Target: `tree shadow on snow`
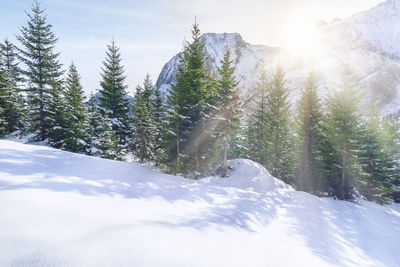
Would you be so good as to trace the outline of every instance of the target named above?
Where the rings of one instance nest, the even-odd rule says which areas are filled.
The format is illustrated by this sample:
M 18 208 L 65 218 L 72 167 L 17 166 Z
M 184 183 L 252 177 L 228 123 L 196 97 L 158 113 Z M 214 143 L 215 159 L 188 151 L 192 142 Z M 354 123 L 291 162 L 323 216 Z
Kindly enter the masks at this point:
M 399 211 L 390 213 L 390 207 L 383 208 L 371 203 L 364 202 L 361 206 L 348 202 L 316 197 L 303 192 L 289 191 L 269 191 L 263 192 L 247 188 L 229 186 L 216 182 L 216 178 L 193 180 L 162 174 L 157 174 L 151 169 L 136 163 L 124 163 L 85 156 L 37 146 L 28 151 L 15 149 L 0 149 L 0 190 L 17 190 L 31 188 L 44 189 L 57 192 L 73 192 L 88 196 L 105 195 L 136 199 L 148 199 L 159 196 L 165 201 L 173 204 L 178 201 L 184 201 L 199 212 L 184 217 L 174 216 L 171 220 L 159 221 L 148 221 L 144 223 L 161 225 L 169 228 L 186 227 L 202 230 L 211 226 L 220 227 L 228 226 L 255 234 L 261 227 L 265 227 L 278 216 L 278 209 L 283 211 L 288 220 L 288 230 L 291 234 L 299 236 L 315 254 L 330 263 L 343 266 L 354 265 L 381 265 L 394 266 L 400 262 L 400 254 L 393 256 L 393 247 L 399 247 L 400 225 Z M 356 255 L 349 254 L 349 247 L 354 251 L 354 247 L 359 248 Z M 379 240 L 379 247 L 369 240 Z M 397 262 L 390 261 L 397 256 Z M 360 263 L 360 259 L 366 260 Z M 13 180 L 17 177 L 22 179 Z

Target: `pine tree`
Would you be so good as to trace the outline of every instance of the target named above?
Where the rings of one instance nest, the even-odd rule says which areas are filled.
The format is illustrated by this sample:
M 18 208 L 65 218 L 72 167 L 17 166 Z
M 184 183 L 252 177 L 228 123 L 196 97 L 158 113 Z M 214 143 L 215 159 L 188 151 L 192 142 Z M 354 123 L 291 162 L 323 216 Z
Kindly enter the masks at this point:
M 331 196 L 335 196 L 340 199 L 353 199 L 357 179 L 360 175 L 361 169 L 356 151 L 361 147 L 356 137 L 359 135 L 360 116 L 359 104 L 360 98 L 357 94 L 358 85 L 354 77 L 347 72 L 342 75 L 341 83 L 339 90 L 335 90 L 332 95 L 328 98 L 327 106 L 328 110 L 323 127 L 322 153 L 324 173 L 328 185 L 327 189 Z
M 153 85 L 149 75 L 147 74 L 144 80 L 143 87 L 137 86 L 136 91 L 135 97 L 134 120 L 133 124 L 135 129 L 134 138 L 134 152 L 138 157 L 141 163 L 147 160 L 151 160 L 155 157 L 152 153 L 154 144 L 153 133 L 154 126 L 153 117 L 153 107 L 152 103 L 153 89 Z
M 38 140 L 44 140 L 48 137 L 50 129 L 54 127 L 54 122 L 52 118 L 54 114 L 50 114 L 49 105 L 51 98 L 51 92 L 54 88 L 54 81 L 56 81 L 62 76 L 61 65 L 58 61 L 59 54 L 54 52 L 54 49 L 57 39 L 52 31 L 52 25 L 47 23 L 44 11 L 40 6 L 39 2 L 35 1 L 28 16 L 27 26 L 20 29 L 21 33 L 17 38 L 25 49 L 19 49 L 22 61 L 28 69 L 23 73 L 27 76 L 29 87 L 27 91 L 30 111 L 30 119 L 32 123 L 32 130 L 38 133 Z
M 108 116 L 103 114 L 97 105 L 94 100 L 90 105 L 88 109 L 90 130 L 90 136 L 91 138 L 90 143 L 91 147 L 88 154 L 100 157 L 109 159 L 122 160 L 123 158 L 122 152 L 123 148 L 119 143 L 115 132 L 112 128 L 112 123 Z
M 4 108 L 5 102 L 6 93 L 4 89 L 5 87 L 6 89 L 6 80 L 5 73 L 2 71 L 0 71 L 0 137 L 3 137 L 6 133 L 6 129 L 7 125 Z M 0 59 L 0 70 L 3 69 L 3 64 L 1 56 Z
M 23 98 L 21 94 L 21 83 L 23 80 L 21 74 L 21 70 L 18 65 L 17 58 L 16 49 L 13 44 L 6 39 L 3 44 L 0 44 L 0 49 L 1 61 L 4 63 L 0 63 L 0 71 L 2 74 L 3 79 L 0 83 L 0 106 L 3 111 L 2 119 L 7 126 L 4 130 L 4 134 L 8 134 L 18 130 L 23 130 L 26 126 L 26 112 Z
M 221 60 L 221 67 L 218 68 L 218 72 L 220 76 L 218 83 L 218 92 L 220 97 L 218 105 L 219 107 L 217 117 L 217 128 L 220 133 L 220 138 L 222 143 L 223 149 L 222 172 L 222 176 L 227 176 L 227 164 L 229 147 L 233 138 L 236 134 L 240 124 L 240 117 L 241 113 L 240 102 L 240 96 L 238 90 L 238 83 L 234 77 L 235 71 L 235 67 L 233 66 L 233 62 L 230 57 L 230 50 L 226 49 L 223 60 Z
M 49 144 L 54 147 L 60 148 L 65 146 L 66 130 L 66 105 L 64 97 L 64 89 L 61 81 L 53 80 L 52 84 L 52 88 L 49 93 L 48 105 L 48 109 L 49 119 L 51 126 L 48 133 Z
M 176 84 L 172 86 L 168 96 L 168 104 L 171 106 L 168 112 L 169 130 L 167 134 L 169 146 L 169 151 L 170 157 L 175 164 L 175 170 L 180 172 L 182 168 L 187 173 L 193 171 L 199 173 L 201 169 L 200 163 L 202 156 L 200 152 L 200 139 L 203 127 L 200 122 L 202 122 L 206 96 L 207 74 L 205 67 L 205 57 L 203 51 L 204 46 L 200 41 L 200 31 L 197 23 L 194 23 L 192 31 L 192 35 L 193 39 L 191 43 L 188 43 L 181 55 L 181 61 L 178 69 Z
M 89 139 L 88 132 L 88 118 L 87 109 L 85 106 L 85 98 L 83 89 L 80 80 L 80 76 L 74 63 L 72 62 L 69 68 L 68 75 L 66 81 L 65 100 L 66 104 L 65 113 L 66 130 L 65 137 L 65 149 L 74 152 L 87 152 Z
M 106 58 L 103 63 L 104 67 L 102 69 L 102 77 L 100 95 L 100 106 L 102 109 L 102 113 L 107 115 L 112 120 L 112 129 L 116 132 L 118 141 L 125 146 L 130 133 L 129 116 L 129 109 L 126 91 L 127 87 L 124 83 L 125 78 L 123 66 L 121 64 L 122 59 L 119 49 L 113 40 L 110 45 L 107 45 Z
M 152 117 L 151 121 L 153 122 L 153 128 L 152 130 L 153 134 L 153 138 L 152 153 L 154 157 L 156 164 L 161 163 L 166 156 L 164 135 L 164 131 L 166 127 L 166 109 L 163 97 L 159 87 L 155 87 L 153 94 L 152 105 Z
M 252 144 L 250 144 L 249 137 L 250 136 L 248 132 L 249 129 L 249 125 L 242 122 L 237 130 L 237 134 L 232 139 L 230 151 L 230 154 L 229 152 L 231 158 L 246 158 L 251 159 L 250 154 L 254 151 L 250 151 L 250 147 L 252 147 Z
M 298 143 L 297 168 L 297 174 L 298 176 L 297 185 L 299 189 L 307 192 L 316 193 L 324 190 L 323 185 L 321 167 L 322 169 L 321 161 L 322 121 L 323 115 L 319 98 L 317 92 L 317 83 L 315 73 L 310 73 L 301 92 L 301 97 L 298 104 L 297 129 Z
M 252 97 L 251 112 L 248 119 L 248 124 L 247 131 L 246 135 L 248 140 L 247 142 L 248 146 L 247 149 L 249 154 L 248 157 L 253 160 L 265 166 L 267 165 L 268 152 L 268 142 L 269 136 L 267 130 L 267 115 L 268 111 L 267 98 L 269 91 L 269 85 L 266 71 L 265 70 L 265 65 L 262 60 L 257 67 L 258 73 L 257 81 L 256 81 L 254 89 L 254 93 Z
M 391 170 L 390 177 L 391 191 L 386 195 L 396 202 L 400 204 L 400 161 L 398 160 L 400 157 L 400 122 L 397 116 L 391 116 L 385 118 L 382 123 L 382 128 L 383 134 L 382 138 L 383 142 L 383 148 L 388 158 L 394 160 L 394 164 Z
M 268 135 L 268 157 L 266 166 L 273 176 L 288 183 L 293 183 L 294 162 L 293 157 L 293 136 L 291 122 L 290 104 L 288 100 L 289 93 L 289 89 L 287 88 L 283 70 L 279 67 L 277 67 L 273 75 L 269 88 L 269 92 L 267 98 L 266 131 Z
M 388 151 L 386 142 L 388 141 L 385 130 L 385 121 L 381 119 L 376 110 L 375 107 L 370 107 L 359 126 L 360 129 L 357 136 L 357 142 L 358 146 L 356 152 L 362 171 L 357 179 L 355 186 L 356 186 L 357 192 L 369 200 L 372 200 L 381 203 L 390 203 L 390 196 L 395 189 L 393 186 L 393 182 L 399 175 L 399 167 L 398 158 L 394 157 L 390 149 Z
M 118 142 L 116 132 L 112 130 L 112 123 L 110 119 L 105 115 L 98 123 L 99 127 L 103 129 L 97 137 L 97 142 L 96 147 L 98 152 L 95 154 L 103 158 L 117 160 L 123 160 L 122 153 L 122 146 Z

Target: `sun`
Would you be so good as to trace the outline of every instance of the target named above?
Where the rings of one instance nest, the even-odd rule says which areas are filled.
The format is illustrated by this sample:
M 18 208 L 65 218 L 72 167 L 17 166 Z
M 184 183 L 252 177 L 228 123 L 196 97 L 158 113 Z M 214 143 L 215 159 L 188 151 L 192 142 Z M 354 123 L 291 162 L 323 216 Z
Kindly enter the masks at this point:
M 300 20 L 294 20 L 287 23 L 287 24 L 283 29 L 281 35 L 282 42 L 282 46 L 288 49 L 294 56 L 303 57 L 310 57 L 315 56 L 321 52 L 323 48 L 316 24 L 308 21 Z

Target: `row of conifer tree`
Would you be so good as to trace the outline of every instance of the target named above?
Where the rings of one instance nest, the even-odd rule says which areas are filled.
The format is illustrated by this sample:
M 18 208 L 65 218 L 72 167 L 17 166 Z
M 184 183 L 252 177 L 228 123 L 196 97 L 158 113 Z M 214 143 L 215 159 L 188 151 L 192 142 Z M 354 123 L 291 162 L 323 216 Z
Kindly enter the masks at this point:
M 132 153 L 140 162 L 152 162 L 166 171 L 193 177 L 216 173 L 226 177 L 229 171 L 227 159 L 240 157 L 251 159 L 265 166 L 274 176 L 303 190 L 317 195 L 332 196 L 342 199 L 353 199 L 359 196 L 380 202 L 399 201 L 400 171 L 400 151 L 399 122 L 394 118 L 382 118 L 371 108 L 361 108 L 360 104 L 362 100 L 356 80 L 349 71 L 343 72 L 341 85 L 324 102 L 317 96 L 318 76 L 310 72 L 303 87 L 297 107 L 291 106 L 284 71 L 278 67 L 269 76 L 262 61 L 257 66 L 258 71 L 251 98 L 243 101 L 239 92 L 239 85 L 235 78 L 235 68 L 228 48 L 215 76 L 206 67 L 206 60 L 197 23 L 193 25 L 191 42 L 187 42 L 180 56 L 180 63 L 176 76 L 176 81 L 166 93 L 153 85 L 149 75 L 145 77 L 143 85 L 137 86 L 133 101 L 128 97 L 121 55 L 114 41 L 108 45 L 101 73 L 100 92 L 87 101 L 80 81 L 80 76 L 75 65 L 71 63 L 66 74 L 59 60 L 59 54 L 55 50 L 57 39 L 40 4 L 36 1 L 28 15 L 28 21 L 17 36 L 20 46 L 15 46 L 6 39 L 1 45 L 0 76 L 0 135 L 33 133 L 32 141 L 46 141 L 52 146 L 74 152 L 121 160 Z

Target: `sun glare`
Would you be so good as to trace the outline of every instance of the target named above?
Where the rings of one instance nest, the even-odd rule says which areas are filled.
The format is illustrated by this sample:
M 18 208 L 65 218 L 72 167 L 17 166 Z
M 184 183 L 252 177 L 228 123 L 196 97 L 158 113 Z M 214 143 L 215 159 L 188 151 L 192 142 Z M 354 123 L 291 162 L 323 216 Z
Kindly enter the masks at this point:
M 299 20 L 294 20 L 289 22 L 286 27 L 282 31 L 282 46 L 288 49 L 293 55 L 301 57 L 310 57 L 320 53 L 322 49 L 322 45 L 320 39 L 318 35 L 316 24 Z

